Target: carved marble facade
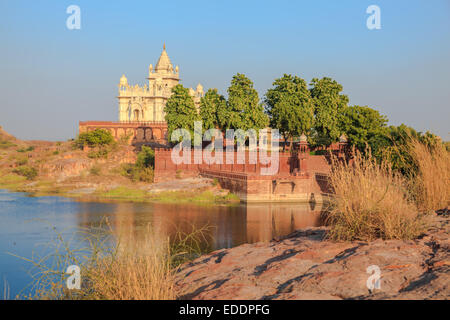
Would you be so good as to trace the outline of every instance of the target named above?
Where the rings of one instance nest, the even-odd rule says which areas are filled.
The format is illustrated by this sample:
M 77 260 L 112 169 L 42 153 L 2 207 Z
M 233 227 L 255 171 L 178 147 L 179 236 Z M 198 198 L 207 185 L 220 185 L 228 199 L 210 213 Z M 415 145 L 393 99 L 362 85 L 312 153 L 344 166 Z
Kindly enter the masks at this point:
M 128 81 L 124 74 L 120 79 L 118 99 L 119 101 L 119 121 L 124 122 L 165 122 L 164 106 L 171 95 L 171 89 L 179 83 L 179 66 L 174 68 L 169 58 L 164 45 L 163 50 L 155 67 L 149 65 L 148 76 L 148 85 L 141 86 L 128 84 Z M 195 91 L 191 87 L 189 91 L 194 100 L 196 107 L 199 108 L 200 100 L 204 94 L 202 85 L 199 83 Z

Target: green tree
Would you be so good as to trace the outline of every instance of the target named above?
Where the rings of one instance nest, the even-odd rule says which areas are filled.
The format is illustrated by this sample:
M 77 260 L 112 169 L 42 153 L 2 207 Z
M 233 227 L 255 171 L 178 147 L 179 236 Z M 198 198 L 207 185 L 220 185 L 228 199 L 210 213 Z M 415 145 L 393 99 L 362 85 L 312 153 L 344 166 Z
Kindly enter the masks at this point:
M 89 132 L 81 133 L 75 141 L 75 145 L 81 148 L 85 146 L 94 147 L 102 147 L 113 144 L 114 139 L 110 131 L 103 129 L 96 129 Z
M 388 129 L 386 125 L 388 120 L 385 115 L 381 115 L 378 111 L 365 106 L 358 106 L 353 106 L 344 108 L 341 119 L 341 129 L 346 135 L 350 144 L 356 146 L 361 152 L 365 151 L 367 145 L 370 147 L 372 152 L 376 154 L 385 146 L 385 142 Z
M 310 93 L 304 80 L 296 76 L 288 75 L 284 74 L 282 78 L 276 79 L 273 84 L 274 88 L 267 90 L 265 101 L 270 118 L 270 124 L 272 128 L 277 128 L 284 137 L 285 142 L 290 138 L 303 134 L 308 135 L 314 120 L 314 105 Z
M 310 90 L 314 103 L 315 108 L 314 112 L 315 116 L 315 123 L 316 141 L 320 144 L 328 145 L 338 140 L 341 134 L 340 129 L 340 115 L 347 106 L 349 100 L 347 96 L 341 93 L 343 89 L 342 85 L 330 78 L 325 77 L 320 80 L 316 78 L 312 79 L 311 83 L 312 87 Z
M 193 98 L 189 94 L 188 89 L 184 87 L 180 84 L 179 84 L 172 88 L 172 95 L 168 100 L 165 107 L 165 119 L 167 123 L 168 127 L 168 140 L 171 141 L 171 136 L 173 132 L 177 129 L 185 129 L 190 132 L 192 141 L 193 141 L 194 127 L 194 122 L 200 119 L 195 106 Z
M 143 168 L 154 167 L 154 163 L 155 155 L 154 150 L 150 147 L 146 146 L 142 146 L 141 150 L 138 154 L 137 157 L 136 166 L 140 168 Z
M 429 132 L 422 133 L 417 131 L 414 129 L 403 124 L 399 126 L 389 126 L 387 130 L 388 132 L 384 138 L 383 146 L 379 148 L 377 153 L 375 155 L 380 159 L 385 158 L 391 163 L 392 168 L 404 174 L 409 176 L 417 174 L 418 168 L 415 162 L 410 149 L 410 142 L 412 137 L 427 146 L 430 150 L 434 148 L 445 146 L 439 137 Z
M 223 96 L 218 93 L 217 89 L 209 89 L 206 93 L 201 99 L 200 104 L 200 117 L 203 122 L 203 129 L 206 130 L 214 128 L 222 128 L 222 124 L 219 118 L 219 113 L 226 110 L 226 100 Z
M 228 94 L 227 109 L 220 108 L 218 114 L 218 118 L 224 129 L 240 129 L 244 130 L 253 129 L 258 130 L 266 127 L 269 123 L 268 117 L 264 112 L 263 106 L 259 99 L 257 91 L 254 89 L 252 81 L 244 75 L 239 73 L 234 76 L 228 89 Z

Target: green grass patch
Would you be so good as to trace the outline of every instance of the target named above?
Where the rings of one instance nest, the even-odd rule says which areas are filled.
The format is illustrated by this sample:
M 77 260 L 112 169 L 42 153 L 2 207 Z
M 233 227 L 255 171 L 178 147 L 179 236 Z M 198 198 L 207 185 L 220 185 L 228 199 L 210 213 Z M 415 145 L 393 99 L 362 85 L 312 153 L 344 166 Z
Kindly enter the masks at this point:
M 16 174 L 9 173 L 4 175 L 2 174 L 0 177 L 0 185 L 4 186 L 11 185 L 21 184 L 23 182 L 27 180 L 24 176 L 20 176 Z
M 147 192 L 143 190 L 139 189 L 134 189 L 126 187 L 121 186 L 110 190 L 105 192 L 101 192 L 97 194 L 100 197 L 118 199 L 125 199 L 135 201 L 142 201 L 146 200 L 147 196 Z
M 185 203 L 208 204 L 221 204 L 241 202 L 240 201 L 239 197 L 233 194 L 229 194 L 225 196 L 216 195 L 211 191 L 207 190 L 202 192 L 184 191 L 170 191 L 153 194 L 148 195 L 148 198 L 152 201 L 167 203 Z
M 11 147 L 16 147 L 17 145 L 7 140 L 0 140 L 0 149 L 7 149 Z

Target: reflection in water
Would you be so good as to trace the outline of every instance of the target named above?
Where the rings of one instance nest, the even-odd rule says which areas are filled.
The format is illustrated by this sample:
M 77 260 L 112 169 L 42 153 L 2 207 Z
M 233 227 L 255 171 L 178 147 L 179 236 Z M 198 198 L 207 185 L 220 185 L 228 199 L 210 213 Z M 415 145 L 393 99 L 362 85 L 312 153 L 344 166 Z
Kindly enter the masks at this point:
M 195 229 L 208 226 L 206 240 L 201 249 L 206 252 L 222 248 L 228 248 L 242 244 L 270 240 L 274 237 L 288 234 L 299 228 L 321 225 L 320 217 L 321 207 L 308 204 L 276 204 L 272 203 L 229 206 L 209 206 L 141 203 L 85 202 L 59 197 L 29 197 L 24 194 L 0 190 L 0 282 L 1 288 L 7 282 L 13 297 L 32 280 L 26 272 L 31 268 L 30 263 L 8 254 L 8 252 L 27 258 L 33 257 L 33 253 L 44 254 L 46 245 L 54 241 L 57 231 L 66 240 L 74 239 L 76 244 L 82 244 L 80 238 L 73 234 L 80 227 L 102 227 L 106 218 L 116 235 L 131 235 L 137 245 L 142 244 L 148 232 L 161 236 L 173 238 L 178 231 L 188 233 Z
M 322 206 L 311 204 L 283 204 L 275 203 L 253 204 L 234 206 L 201 206 L 195 205 L 124 203 L 95 203 L 85 202 L 80 204 L 80 210 L 77 216 L 79 227 L 99 226 L 102 222 L 102 218 L 107 218 L 116 235 L 131 234 L 136 242 L 144 241 L 147 232 L 153 232 L 158 235 L 173 238 L 177 232 L 189 233 L 196 229 L 206 228 L 208 243 L 204 243 L 204 250 L 209 251 L 224 248 L 229 248 L 245 243 L 251 243 L 263 241 L 269 241 L 275 237 L 289 234 L 297 229 L 312 226 L 318 226 L 322 225 L 321 214 Z

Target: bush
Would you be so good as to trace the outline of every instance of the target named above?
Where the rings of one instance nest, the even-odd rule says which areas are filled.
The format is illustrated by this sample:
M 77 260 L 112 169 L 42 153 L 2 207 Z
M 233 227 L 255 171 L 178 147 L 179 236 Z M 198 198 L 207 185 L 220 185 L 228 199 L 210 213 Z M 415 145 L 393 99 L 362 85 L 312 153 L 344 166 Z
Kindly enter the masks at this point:
M 100 175 L 101 169 L 99 166 L 94 166 L 90 168 L 89 173 L 92 175 L 96 175 L 96 176 Z
M 24 157 L 19 157 L 21 158 L 17 158 L 16 163 L 18 166 L 22 166 L 27 164 L 28 162 L 28 158 Z
M 89 151 L 87 155 L 89 158 L 94 159 L 102 158 L 106 158 L 108 157 L 109 151 L 108 149 L 103 147 L 104 148 L 100 148 L 93 150 Z
M 29 180 L 32 180 L 36 178 L 38 174 L 37 170 L 35 168 L 28 166 L 22 166 L 13 170 L 13 172 L 17 174 L 25 177 Z
M 357 240 L 370 241 L 378 238 L 387 239 L 413 239 L 419 236 L 425 229 L 424 217 L 418 214 L 417 207 L 408 198 L 405 178 L 392 170 L 389 164 L 385 161 L 380 164 L 376 162 L 369 151 L 365 158 L 357 151 L 353 165 L 334 161 L 333 170 L 330 177 L 330 181 L 335 194 L 331 209 L 326 218 L 326 222 L 331 228 L 327 236 L 334 240 Z
M 143 182 L 147 182 L 149 183 L 153 182 L 154 177 L 154 173 L 153 168 L 149 167 L 148 168 L 144 168 L 139 171 L 138 179 Z
M 136 164 L 123 164 L 121 168 L 121 175 L 125 176 L 129 178 L 133 181 L 149 182 L 153 182 L 154 174 L 153 168 L 154 164 L 154 152 L 151 148 L 143 145 L 141 150 L 138 154 Z
M 23 153 L 32 151 L 36 148 L 32 146 L 31 146 L 27 148 L 23 148 L 17 149 L 17 152 Z
M 146 167 L 154 167 L 155 155 L 154 150 L 149 147 L 145 146 L 142 146 L 141 150 L 138 154 L 137 158 L 136 165 L 143 168 Z
M 148 183 L 153 182 L 154 174 L 153 168 L 151 167 L 140 167 L 134 164 L 123 164 L 121 167 L 121 175 L 127 177 L 133 181 L 150 182 Z
M 8 149 L 8 148 L 17 146 L 17 145 L 7 140 L 0 140 L 0 149 Z
M 414 161 L 411 141 L 416 140 L 424 144 L 430 148 L 433 148 L 438 145 L 442 145 L 442 143 L 438 137 L 428 132 L 424 134 L 402 124 L 399 126 L 390 126 L 388 129 L 389 133 L 384 137 L 377 137 L 380 142 L 375 155 L 378 161 L 385 159 L 389 162 L 393 169 L 400 172 L 406 176 L 415 175 L 418 173 L 418 167 L 416 161 Z
M 114 139 L 110 131 L 103 129 L 97 129 L 89 132 L 81 133 L 78 137 L 74 142 L 74 145 L 79 148 L 83 148 L 85 146 L 94 147 L 98 147 L 110 145 L 114 143 Z

